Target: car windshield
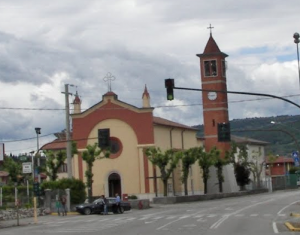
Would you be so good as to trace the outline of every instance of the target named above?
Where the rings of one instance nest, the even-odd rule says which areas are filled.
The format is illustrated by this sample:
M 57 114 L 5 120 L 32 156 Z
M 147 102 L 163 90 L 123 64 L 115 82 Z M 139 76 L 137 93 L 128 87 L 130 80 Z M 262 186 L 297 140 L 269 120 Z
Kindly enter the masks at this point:
M 103 203 L 103 199 L 100 198 L 95 200 L 94 199 L 93 204 L 102 203 Z

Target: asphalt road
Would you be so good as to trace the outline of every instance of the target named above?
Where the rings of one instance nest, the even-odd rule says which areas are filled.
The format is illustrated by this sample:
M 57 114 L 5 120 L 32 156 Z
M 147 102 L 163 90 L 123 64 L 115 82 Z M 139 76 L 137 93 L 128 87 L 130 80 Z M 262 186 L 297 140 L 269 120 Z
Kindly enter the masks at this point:
M 148 235 L 163 234 L 180 235 L 184 234 L 193 235 L 203 234 L 208 235 L 253 235 L 261 234 L 265 235 L 274 234 L 297 234 L 300 232 L 292 232 L 288 230 L 284 223 L 290 221 L 300 221 L 300 218 L 291 217 L 290 213 L 300 213 L 300 190 L 294 190 L 292 191 L 285 191 L 255 195 L 200 202 L 187 203 L 171 205 L 153 205 L 153 208 L 144 210 L 134 210 L 117 215 L 111 214 L 107 216 L 101 215 L 91 215 L 87 216 L 79 215 L 72 215 L 64 217 L 54 216 L 50 216 L 38 217 L 38 224 L 30 224 L 0 229 L 0 235 L 30 235 L 41 234 L 45 235 L 52 234 L 82 234 L 97 235 L 101 234 L 124 235 Z M 21 219 L 21 224 L 25 224 Z

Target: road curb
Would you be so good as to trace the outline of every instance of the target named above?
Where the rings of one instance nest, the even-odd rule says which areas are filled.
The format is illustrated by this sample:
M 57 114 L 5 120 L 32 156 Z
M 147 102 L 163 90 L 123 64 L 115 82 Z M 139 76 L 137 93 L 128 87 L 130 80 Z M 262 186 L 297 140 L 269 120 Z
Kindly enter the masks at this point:
M 67 215 L 79 215 L 79 213 L 77 212 L 67 212 Z M 50 215 L 54 215 L 58 216 L 58 213 L 57 212 L 53 212 L 51 213 L 50 214 Z
M 296 217 L 300 217 L 300 214 L 296 213 L 291 213 L 290 216 Z
M 287 228 L 291 231 L 300 231 L 300 228 L 298 228 L 294 227 L 291 223 L 287 222 L 285 224 Z

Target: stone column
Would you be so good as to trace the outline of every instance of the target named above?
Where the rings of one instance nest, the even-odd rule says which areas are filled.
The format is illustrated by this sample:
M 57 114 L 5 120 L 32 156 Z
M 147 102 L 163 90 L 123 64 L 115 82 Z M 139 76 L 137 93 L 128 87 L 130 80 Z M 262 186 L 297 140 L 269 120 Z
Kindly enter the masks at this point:
M 70 212 L 71 210 L 70 194 L 70 189 L 68 188 L 69 189 L 65 189 L 67 201 L 67 211 Z
M 53 210 L 52 211 L 51 194 L 51 190 L 49 189 L 45 189 L 45 196 L 44 207 L 47 212 L 51 213 Z

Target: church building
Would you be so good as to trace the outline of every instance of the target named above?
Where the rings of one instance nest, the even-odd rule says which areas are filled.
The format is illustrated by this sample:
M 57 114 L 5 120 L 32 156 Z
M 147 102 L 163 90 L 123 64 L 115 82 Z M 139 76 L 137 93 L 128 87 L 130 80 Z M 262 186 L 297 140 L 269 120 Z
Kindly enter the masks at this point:
M 145 85 L 141 101 L 142 107 L 136 107 L 118 99 L 118 95 L 110 89 L 103 96 L 101 101 L 86 110 L 81 111 L 81 101 L 77 93 L 73 103 L 75 112 L 71 115 L 72 121 L 72 140 L 77 143 L 78 153 L 72 159 L 72 167 L 73 177 L 86 181 L 85 173 L 86 165 L 82 158 L 82 154 L 88 145 L 92 145 L 99 140 L 101 133 L 109 133 L 111 152 L 110 157 L 106 159 L 96 160 L 93 167 L 93 196 L 114 196 L 116 192 L 120 195 L 135 195 L 139 198 L 146 198 L 151 199 L 156 196 L 163 196 L 163 185 L 160 179 L 160 172 L 158 168 L 152 165 L 145 154 L 145 149 L 149 147 L 158 147 L 164 151 L 169 149 L 186 150 L 190 148 L 203 146 L 207 152 L 215 146 L 222 151 L 223 155 L 230 147 L 230 142 L 219 142 L 217 133 L 218 123 L 229 123 L 226 76 L 226 64 L 225 59 L 227 55 L 221 52 L 211 34 L 203 53 L 197 55 L 200 59 L 201 82 L 203 90 L 217 90 L 225 92 L 202 91 L 204 126 L 204 138 L 197 137 L 197 129 L 162 118 L 153 116 L 153 109 L 150 103 L 150 95 Z M 202 194 L 204 190 L 202 174 L 197 162 L 191 168 L 188 181 L 188 194 Z M 181 180 L 182 170 L 180 164 L 173 173 L 168 183 L 168 195 L 184 195 L 184 186 Z M 228 166 L 225 170 L 225 192 L 238 191 L 232 167 Z M 214 175 L 215 169 L 211 169 L 212 174 L 208 193 L 217 192 L 217 180 Z M 58 139 L 46 145 L 41 149 L 51 149 L 55 150 L 62 148 L 61 141 Z M 262 149 L 265 143 L 253 140 L 251 150 L 256 147 Z M 67 177 L 67 173 L 61 173 L 60 177 Z

